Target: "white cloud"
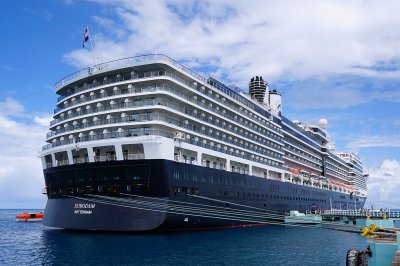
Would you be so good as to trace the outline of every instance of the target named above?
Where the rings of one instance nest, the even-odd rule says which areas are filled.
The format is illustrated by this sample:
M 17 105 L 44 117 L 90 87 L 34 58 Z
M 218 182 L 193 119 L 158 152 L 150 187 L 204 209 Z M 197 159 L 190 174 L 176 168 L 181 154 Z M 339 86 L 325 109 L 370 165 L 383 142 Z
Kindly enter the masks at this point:
M 163 53 L 197 70 L 204 76 L 210 74 L 228 83 L 233 83 L 245 89 L 250 78 L 256 75 L 261 75 L 272 84 L 272 88 L 281 81 L 301 84 L 284 101 L 284 105 L 296 109 L 345 108 L 377 100 L 395 102 L 400 98 L 398 90 L 386 91 L 382 93 L 379 89 L 370 87 L 365 83 L 361 86 L 355 82 L 351 84 L 337 85 L 336 81 L 344 78 L 393 79 L 400 77 L 400 53 L 396 25 L 400 23 L 400 18 L 395 10 L 400 10 L 400 2 L 388 2 L 384 5 L 373 2 L 325 1 L 321 2 L 309 1 L 302 2 L 290 1 L 198 1 L 160 0 L 154 1 L 96 0 L 106 11 L 104 16 L 96 14 L 93 18 L 97 32 L 91 32 L 98 63 L 122 58 L 150 53 Z M 79 68 L 94 64 L 90 49 L 77 49 L 63 55 L 65 61 Z
M 400 147 L 400 136 L 398 135 L 374 135 L 372 136 L 362 136 L 352 141 L 347 144 L 347 148 L 348 148 L 354 151 L 357 151 L 363 148 L 384 147 Z
M 399 195 L 400 187 L 400 162 L 396 160 L 390 160 L 388 159 L 383 161 L 380 165 L 367 170 L 370 176 L 368 180 L 367 185 L 369 195 L 367 200 L 373 203 L 375 208 L 379 208 L 379 206 L 385 208 L 396 208 L 400 209 L 400 193 Z M 367 206 L 368 208 L 370 203 L 369 202 Z
M 2 150 L 0 157 L 0 208 L 44 208 L 45 198 L 41 193 L 44 183 L 40 158 L 38 158 L 38 152 L 43 144 L 47 128 L 35 123 L 26 124 L 12 119 L 9 115 L 15 112 L 0 112 L 0 146 Z M 5 106 L 14 108 L 22 115 L 23 106 L 16 100 L 9 98 L 4 102 L 0 102 Z
M 0 101 L 0 114 L 5 115 L 17 116 L 22 114 L 24 112 L 24 108 L 23 105 L 14 99 L 9 97 L 8 97 L 4 100 L 6 101 Z
M 186 60 L 190 65 L 205 64 L 215 61 L 217 69 L 216 73 L 241 84 L 246 84 L 249 77 L 259 73 L 271 81 L 289 77 L 294 80 L 343 74 L 377 77 L 400 77 L 400 72 L 396 69 L 378 69 L 389 64 L 396 67 L 400 54 L 396 25 L 400 24 L 400 18 L 397 13 L 400 7 L 400 2 L 387 2 L 383 5 L 377 2 L 315 1 L 298 2 L 292 1 L 182 1 L 177 0 L 165 1 L 109 1 L 97 0 L 113 15 L 112 18 L 95 16 L 94 21 L 104 27 L 112 25 L 117 31 L 127 33 L 125 38 L 115 40 L 112 35 L 94 34 L 93 38 L 100 62 L 132 55 L 160 51 L 180 60 Z M 66 60 L 76 66 L 86 66 L 92 62 L 88 51 L 77 50 L 64 55 Z
M 108 34 L 113 35 L 118 38 L 122 38 L 122 37 L 126 36 L 127 33 L 126 30 L 120 27 L 119 26 L 116 22 L 110 19 L 104 17 L 94 16 L 93 17 L 95 23 L 105 29 Z
M 50 123 L 52 120 L 53 119 L 52 116 L 48 115 L 50 116 L 39 117 L 41 116 L 35 116 L 34 118 L 34 122 L 42 126 L 49 127 Z

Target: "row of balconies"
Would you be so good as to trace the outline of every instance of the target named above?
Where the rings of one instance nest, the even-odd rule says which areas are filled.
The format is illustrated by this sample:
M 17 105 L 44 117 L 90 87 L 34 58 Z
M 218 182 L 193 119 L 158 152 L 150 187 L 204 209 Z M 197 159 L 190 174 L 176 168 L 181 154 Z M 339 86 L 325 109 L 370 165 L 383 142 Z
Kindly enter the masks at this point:
M 245 134 L 246 137 L 254 141 L 263 146 L 261 147 L 251 144 L 253 143 L 248 144 L 247 141 L 239 140 L 230 136 L 227 137 L 224 133 L 220 134 L 218 131 L 214 132 L 210 129 L 206 130 L 204 126 L 196 126 L 192 124 L 187 123 L 187 124 L 182 121 L 171 118 L 167 116 L 156 114 L 145 114 L 141 115 L 137 115 L 133 116 L 112 118 L 99 120 L 77 124 L 59 129 L 55 131 L 56 135 L 58 131 L 63 132 L 67 132 L 70 130 L 84 129 L 84 128 L 102 125 L 110 125 L 114 126 L 114 123 L 127 123 L 131 124 L 135 122 L 160 121 L 165 122 L 205 135 L 230 143 L 243 148 L 252 150 L 270 156 L 275 158 L 280 159 L 280 155 L 278 153 L 274 154 L 276 150 L 281 151 L 281 146 L 275 144 L 264 139 L 258 138 L 254 136 L 248 136 L 248 134 Z M 230 128 L 229 129 L 225 127 L 225 129 L 243 136 L 243 132 Z M 271 148 L 271 151 L 264 148 L 266 146 Z M 215 121 L 210 120 L 211 123 L 215 124 Z
M 250 118 L 252 122 L 255 118 L 256 116 L 260 123 L 268 127 L 273 130 L 275 130 L 281 133 L 281 128 L 276 126 L 268 121 L 268 119 L 266 120 L 256 115 L 254 115 L 246 109 L 244 109 L 226 101 L 224 97 L 220 98 L 220 94 L 216 94 L 212 99 L 212 100 L 217 101 L 223 105 L 228 105 L 229 109 L 231 110 L 235 110 Z M 171 73 L 166 71 L 164 76 L 168 76 L 171 77 L 180 82 L 208 96 L 212 96 L 212 92 L 210 89 L 208 93 L 207 94 L 203 85 L 200 89 L 198 86 L 193 86 L 188 82 L 183 80 L 179 77 L 174 74 Z M 187 96 L 186 94 L 186 100 L 189 99 L 193 99 L 192 96 Z M 97 86 L 92 86 L 89 88 L 93 88 Z M 56 122 L 53 122 L 53 120 L 51 125 L 52 125 Z M 83 91 L 85 90 L 81 90 L 79 91 Z M 148 76 L 151 77 L 153 76 Z M 109 84 L 111 83 L 106 83 Z
M 326 168 L 337 173 L 341 175 L 343 175 L 347 176 L 349 173 L 349 171 L 348 170 L 344 170 L 340 168 L 329 163 L 326 163 Z
M 150 99 L 148 100 L 144 100 L 132 102 L 123 103 L 105 106 L 101 106 L 80 111 L 76 113 L 70 113 L 65 116 L 72 117 L 76 117 L 78 114 L 81 115 L 98 112 L 99 111 L 119 109 L 119 107 L 141 107 L 149 105 L 154 105 L 157 103 L 166 106 L 170 107 L 178 111 L 183 109 L 176 106 L 169 102 Z M 233 129 L 231 124 L 227 125 L 223 122 L 219 122 L 219 120 L 213 120 L 202 115 L 200 116 L 197 114 L 191 113 L 186 115 L 192 116 L 227 130 L 248 138 L 272 149 L 280 151 L 282 150 L 281 146 L 257 136 L 242 130 L 238 130 L 236 126 Z M 77 124 L 70 126 L 68 124 L 64 124 L 64 128 L 59 128 L 53 133 L 49 133 L 48 137 L 54 136 L 60 133 L 78 129 L 84 126 Z M 109 120 L 104 121 L 104 125 L 105 124 L 116 121 L 114 119 L 124 121 L 124 119 L 113 118 L 113 119 Z M 97 120 L 92 124 L 96 125 L 103 124 Z M 86 121 L 86 126 L 91 126 L 91 124 L 87 124 L 88 122 Z M 125 122 L 131 122 L 126 118 Z M 178 121 L 180 122 L 177 124 L 181 126 L 182 122 Z M 280 140 L 276 138 L 276 141 Z
M 218 145 L 214 145 L 213 143 L 206 143 L 198 141 L 191 139 L 184 139 L 183 141 L 191 144 L 212 150 L 224 153 L 225 154 L 260 163 L 283 169 L 282 168 L 282 163 L 274 161 L 273 160 L 261 157 L 262 156 L 249 155 L 243 152 L 236 151 L 232 148 L 229 149 L 227 146 L 222 147 Z M 129 136 L 127 132 L 111 132 L 113 133 L 92 134 L 88 136 L 84 136 L 76 138 L 71 138 L 56 142 L 45 146 L 43 150 L 62 145 L 96 140 L 127 137 Z M 152 135 L 165 137 L 173 139 L 174 135 L 165 131 L 155 130 L 150 130 L 140 131 L 140 130 L 135 134 L 139 136 L 144 135 Z
M 304 152 L 289 145 L 286 145 L 282 148 L 285 150 L 288 152 L 289 152 L 304 159 L 312 162 L 313 163 L 320 165 L 322 164 L 322 160 L 318 159 L 314 158 L 316 157 L 311 156 L 307 153 Z
M 258 156 L 251 155 L 249 156 L 236 150 L 236 151 L 232 148 L 228 149 L 227 145 L 223 147 L 216 145 L 209 144 L 191 139 L 185 139 L 184 142 L 195 145 L 201 147 L 209 149 L 233 156 L 252 161 L 257 162 L 261 164 L 265 164 L 282 169 L 283 169 L 283 163 L 274 161 L 269 159 Z
M 159 70 L 155 70 L 151 71 L 143 72 L 139 74 L 134 71 L 127 75 L 118 74 L 110 78 L 106 76 L 103 77 L 98 80 L 97 79 L 93 79 L 92 83 L 85 83 L 80 86 L 76 86 L 75 88 L 69 90 L 65 93 L 58 97 L 58 102 L 59 102 L 68 97 L 72 95 L 92 89 L 98 87 L 107 85 L 112 84 L 139 79 L 155 77 L 164 76 L 165 74 L 165 70 L 161 69 Z
M 103 89 L 98 93 L 96 93 L 92 91 L 89 96 L 85 96 L 84 94 L 81 94 L 79 99 L 72 98 L 70 102 L 65 101 L 63 106 L 55 108 L 54 110 L 54 114 L 55 114 L 67 108 L 75 106 L 79 104 L 104 98 L 121 95 L 134 93 L 135 92 L 133 88 L 123 89 L 119 89 L 118 87 L 114 87 L 112 91 L 113 92 L 108 92 Z
M 100 155 L 94 156 L 94 162 L 95 162 L 116 161 L 117 159 L 116 155 L 106 154 L 108 155 Z M 145 159 L 145 157 L 144 153 L 134 154 L 129 154 L 123 154 L 123 159 L 126 160 L 136 160 Z M 87 163 L 89 162 L 89 158 L 87 157 L 74 157 L 73 160 L 73 164 Z M 69 165 L 69 161 L 68 159 L 64 159 L 62 160 L 56 160 L 56 166 L 60 166 Z M 53 163 L 48 161 L 46 163 L 46 168 L 50 168 L 53 167 Z
M 192 134 L 194 132 L 231 144 L 235 146 L 261 154 L 281 161 L 281 155 L 274 150 L 272 146 L 271 149 L 272 151 L 268 150 L 261 146 L 250 144 L 248 142 L 238 141 L 238 139 L 234 139 L 230 136 L 227 138 L 225 134 L 221 135 L 213 133 L 195 126 L 186 124 L 181 121 L 170 118 L 171 117 L 155 114 L 150 115 L 146 113 L 145 115 L 136 117 L 139 119 L 135 122 L 157 121 L 166 122 L 170 124 L 190 130 L 191 130 Z M 130 131 L 126 131 L 126 129 L 120 128 L 116 132 L 115 128 L 110 130 L 112 132 L 109 134 L 115 134 L 124 132 L 128 132 L 126 135 L 127 137 Z M 112 120 L 117 121 L 121 120 L 121 118 L 105 120 L 108 123 L 112 122 Z M 82 138 L 86 135 L 81 132 L 80 131 L 79 138 L 76 142 L 79 142 L 81 137 Z M 104 132 L 102 134 L 108 134 L 110 133 Z M 91 140 L 90 133 L 89 134 L 89 140 Z M 62 144 L 64 140 L 60 140 Z M 96 123 L 102 120 L 97 120 Z M 59 143 L 56 141 L 52 143 Z M 138 134 L 134 133 L 133 136 Z M 213 144 L 213 141 L 209 142 Z M 103 129 L 108 130 L 109 129 Z M 96 135 L 96 133 L 93 134 Z
M 73 118 L 85 115 L 92 114 L 105 111 L 128 108 L 134 108 L 147 106 L 152 105 L 157 105 L 154 103 L 154 99 L 141 99 L 141 100 L 121 102 L 118 103 L 113 100 L 107 102 L 97 102 L 95 107 L 88 105 L 83 109 L 80 107 L 77 108 L 76 111 L 69 110 L 67 114 L 63 113 L 61 114 L 59 119 L 53 120 L 57 122 L 52 125 L 60 122 Z
M 316 163 L 305 158 L 295 153 L 288 151 L 286 151 L 285 154 L 286 157 L 294 159 L 299 162 L 307 165 L 311 167 L 318 168 L 322 167 L 323 166 L 319 163 Z
M 350 179 L 347 176 L 343 175 L 339 175 L 335 172 L 328 169 L 326 170 L 326 174 L 332 176 L 330 177 L 335 178 L 343 180 L 347 182 Z
M 314 170 L 314 171 L 321 172 L 321 166 L 316 164 L 311 163 L 306 160 L 300 158 L 296 156 L 294 156 L 289 153 L 285 153 L 284 158 L 285 160 L 289 160 L 293 161 L 298 164 L 304 166 L 305 166 Z
M 291 144 L 291 145 L 305 153 L 306 153 L 310 156 L 312 156 L 318 158 L 318 159 L 321 158 L 321 153 L 314 150 L 309 146 L 306 146 L 301 143 L 299 142 L 301 141 L 296 141 L 290 136 L 286 134 L 284 136 L 284 142 Z
M 261 128 L 261 127 L 248 122 L 247 119 L 243 124 L 243 119 L 238 117 L 227 114 L 225 110 L 219 110 L 219 107 L 212 109 L 212 106 L 207 105 L 199 100 L 194 100 L 193 101 L 194 97 L 190 97 L 186 95 L 183 97 L 183 94 L 174 89 L 168 87 L 162 86 L 157 88 L 151 87 L 145 90 L 148 92 L 159 90 L 168 91 L 185 98 L 185 101 L 189 101 L 194 102 L 197 106 L 201 106 L 210 111 L 211 108 L 213 113 L 217 113 L 225 117 L 243 125 L 246 127 L 263 135 L 267 135 L 268 137 L 277 141 L 281 141 L 281 136 L 273 134 L 267 130 Z M 70 118 L 89 113 L 93 113 L 99 111 L 98 109 L 91 108 L 89 104 L 83 112 L 81 107 L 77 107 L 80 109 L 75 113 L 70 110 L 68 115 L 62 114 L 60 118 L 53 121 L 59 122 L 64 121 Z M 168 106 L 180 111 L 183 109 L 186 109 L 171 103 L 169 103 Z M 130 101 L 132 99 L 126 98 L 125 103 Z M 125 108 L 130 106 L 124 105 L 120 108 Z M 102 105 L 102 103 L 97 103 L 97 105 Z M 103 106 L 100 111 L 104 111 Z M 135 105 L 131 107 L 140 107 Z M 161 103 L 162 105 L 166 105 L 165 103 Z M 212 118 L 212 115 L 207 116 Z M 56 124 L 52 122 L 51 124 L 53 125 Z M 202 115 L 205 116 L 204 112 Z M 218 117 L 216 120 L 219 121 Z M 194 113 L 196 110 L 193 110 Z M 111 101 L 114 102 L 114 100 Z

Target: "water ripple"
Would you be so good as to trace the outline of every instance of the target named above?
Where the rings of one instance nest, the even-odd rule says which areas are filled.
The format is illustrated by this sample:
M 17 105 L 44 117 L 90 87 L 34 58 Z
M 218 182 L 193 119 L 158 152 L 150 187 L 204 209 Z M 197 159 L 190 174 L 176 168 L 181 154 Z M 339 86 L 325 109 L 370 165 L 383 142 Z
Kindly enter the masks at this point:
M 194 232 L 155 234 L 110 234 L 73 232 L 48 228 L 39 223 L 15 223 L 15 217 L 21 210 L 0 210 L 0 265 L 345 265 L 345 257 L 348 249 L 363 249 L 366 245 L 366 240 L 356 234 L 319 229 L 275 226 Z

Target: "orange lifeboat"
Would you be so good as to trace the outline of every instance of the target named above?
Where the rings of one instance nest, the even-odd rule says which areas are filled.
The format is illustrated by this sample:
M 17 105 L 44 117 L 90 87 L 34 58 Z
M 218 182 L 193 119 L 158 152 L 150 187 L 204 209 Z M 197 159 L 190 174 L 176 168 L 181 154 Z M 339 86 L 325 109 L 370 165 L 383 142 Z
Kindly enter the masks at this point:
M 31 222 L 41 221 L 43 219 L 44 215 L 44 213 L 43 212 L 33 213 L 23 212 L 23 213 L 16 216 L 16 221 Z
M 303 170 L 301 168 L 297 169 L 293 168 L 289 168 L 289 171 L 294 174 L 298 174 Z

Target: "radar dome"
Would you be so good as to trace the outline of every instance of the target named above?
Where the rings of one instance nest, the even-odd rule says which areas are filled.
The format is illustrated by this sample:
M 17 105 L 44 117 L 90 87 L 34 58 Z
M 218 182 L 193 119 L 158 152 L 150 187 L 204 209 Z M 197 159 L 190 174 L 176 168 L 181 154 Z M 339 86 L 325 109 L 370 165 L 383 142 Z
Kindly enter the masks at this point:
M 318 126 L 322 129 L 326 129 L 328 125 L 328 121 L 325 119 L 320 119 L 318 122 Z

